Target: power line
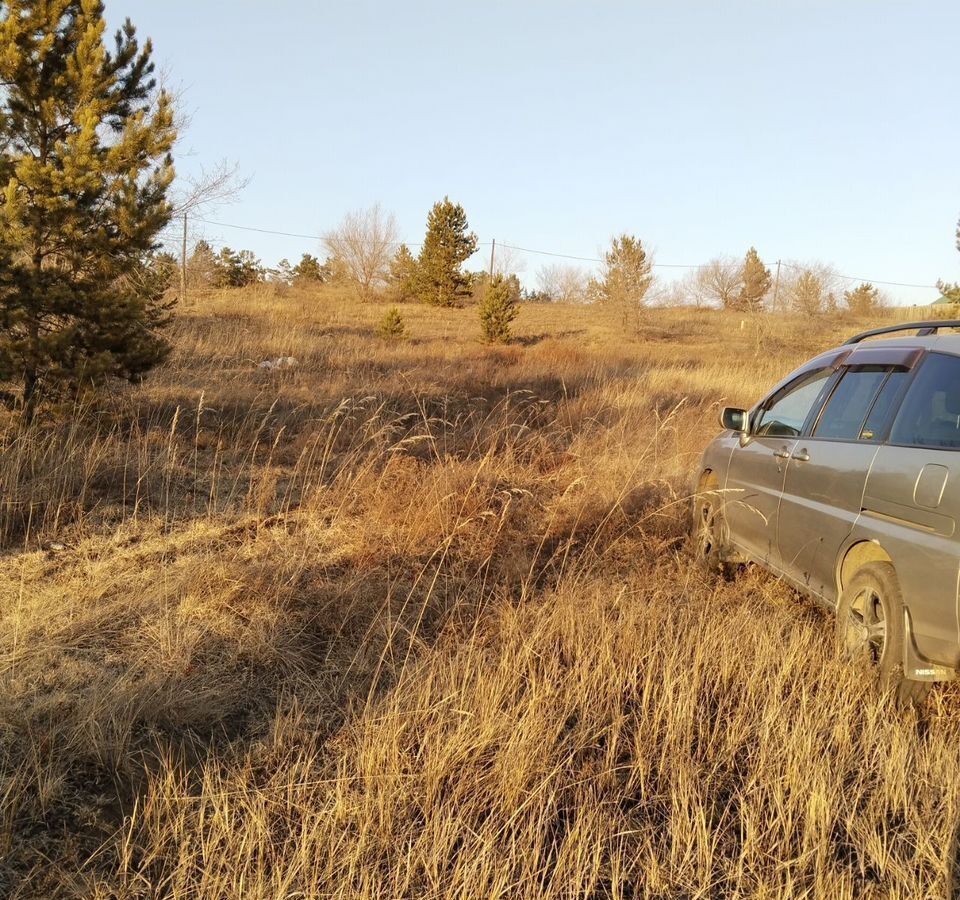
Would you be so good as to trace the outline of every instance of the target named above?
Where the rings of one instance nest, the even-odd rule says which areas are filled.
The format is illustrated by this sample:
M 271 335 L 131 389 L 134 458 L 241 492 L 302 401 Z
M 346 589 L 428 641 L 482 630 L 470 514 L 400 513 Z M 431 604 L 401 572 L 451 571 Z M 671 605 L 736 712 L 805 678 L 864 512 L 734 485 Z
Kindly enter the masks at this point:
M 518 251 L 547 256 L 574 260 L 586 262 L 601 263 L 605 262 L 603 258 L 586 257 L 533 249 L 502 243 L 501 246 Z M 684 264 L 662 263 L 653 263 L 652 266 L 656 268 L 669 268 L 694 269 L 705 268 L 706 266 L 702 264 Z
M 501 247 L 528 253 L 586 262 L 602 263 L 603 259 L 586 257 L 526 248 L 501 242 Z
M 832 273 L 836 277 L 844 280 L 865 282 L 873 284 L 878 284 L 888 286 L 893 286 L 915 288 L 919 288 L 938 289 L 936 285 L 887 281 L 857 276 L 852 276 L 836 273 Z M 805 271 L 805 267 L 784 262 L 782 266 L 798 271 Z
M 533 249 L 502 243 L 501 246 L 518 251 L 553 257 L 586 262 L 602 263 L 606 260 L 598 258 L 586 257 Z M 883 285 L 904 287 L 937 289 L 935 285 L 887 281 L 850 275 L 836 274 L 836 277 L 846 280 L 866 282 Z M 700 269 L 708 268 L 710 264 L 690 264 L 652 263 L 654 268 Z M 804 267 L 783 262 L 784 267 L 803 272 Z
M 250 232 L 303 239 L 320 241 L 324 240 L 324 235 L 319 235 L 287 232 L 283 231 L 216 221 L 196 216 L 196 221 L 219 227 L 230 228 Z M 403 244 L 409 247 L 421 247 L 423 242 L 399 241 L 388 242 L 390 246 L 399 246 Z M 476 246 L 490 246 L 490 242 L 481 242 Z
M 197 221 L 213 226 L 263 234 L 319 241 L 323 240 L 323 235 L 297 233 L 223 222 L 197 217 Z M 581 262 L 596 263 L 606 262 L 603 258 L 581 256 L 523 247 L 501 242 L 501 247 L 520 252 Z M 849 281 L 857 281 L 886 286 L 938 290 L 936 285 L 890 281 L 835 273 L 835 277 Z M 709 264 L 652 263 L 654 268 L 691 269 L 700 269 L 707 268 Z M 397 241 L 390 244 L 397 246 L 404 244 L 410 247 L 421 247 L 423 242 Z M 798 271 L 803 271 L 805 267 L 783 262 L 782 266 Z M 478 248 L 492 246 L 491 241 L 477 243 Z
M 200 217 L 196 217 L 196 220 L 211 225 L 258 233 L 290 237 L 314 240 L 322 240 L 322 236 L 287 232 L 268 229 L 214 221 Z
M 324 239 L 322 235 L 303 234 L 215 221 L 197 216 L 196 220 L 213 226 L 231 228 L 250 232 L 320 241 Z M 528 253 L 592 263 L 603 263 L 604 259 L 598 258 L 572 255 L 539 250 L 501 243 L 501 247 Z M 701 268 L 701 265 L 654 263 L 654 267 L 669 268 Z M 396 241 L 390 245 L 422 246 L 422 242 Z M 492 241 L 478 242 L 477 247 L 483 247 L 492 246 Z

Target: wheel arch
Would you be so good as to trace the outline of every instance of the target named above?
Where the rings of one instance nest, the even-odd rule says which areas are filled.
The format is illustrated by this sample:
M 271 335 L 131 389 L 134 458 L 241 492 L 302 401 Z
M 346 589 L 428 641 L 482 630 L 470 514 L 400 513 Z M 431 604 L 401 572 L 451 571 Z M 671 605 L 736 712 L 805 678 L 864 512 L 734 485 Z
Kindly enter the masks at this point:
M 839 597 L 844 588 L 862 567 L 869 563 L 880 561 L 887 562 L 893 565 L 893 561 L 889 554 L 877 540 L 871 539 L 863 539 L 855 542 L 847 548 L 838 560 L 836 575 L 837 583 L 837 596 Z
M 697 493 L 706 490 L 715 489 L 719 487 L 719 480 L 715 471 L 710 467 L 705 467 L 701 473 L 697 481 Z

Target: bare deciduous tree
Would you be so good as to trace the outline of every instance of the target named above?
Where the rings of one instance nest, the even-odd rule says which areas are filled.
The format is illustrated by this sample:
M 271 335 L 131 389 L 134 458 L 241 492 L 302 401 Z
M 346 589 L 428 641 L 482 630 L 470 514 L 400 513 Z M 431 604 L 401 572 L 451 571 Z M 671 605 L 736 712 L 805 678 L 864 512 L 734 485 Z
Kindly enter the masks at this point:
M 699 305 L 714 304 L 724 308 L 736 308 L 743 283 L 743 261 L 730 257 L 716 257 L 698 269 L 696 273 L 698 296 L 701 300 Z
M 361 300 L 368 300 L 389 281 L 390 263 L 396 250 L 398 234 L 396 220 L 392 214 L 384 212 L 379 205 L 351 212 L 345 215 L 339 226 L 324 236 L 323 244 L 328 254 L 342 266 L 346 279 L 354 284 Z
M 197 175 L 181 177 L 178 181 L 177 189 L 172 196 L 173 214 L 174 222 L 185 213 L 198 214 L 211 211 L 221 204 L 232 202 L 249 183 L 249 178 L 240 177 L 238 165 L 222 160 L 210 169 L 202 168 Z
M 561 303 L 583 303 L 587 301 L 587 278 L 582 269 L 573 266 L 557 265 L 549 265 L 541 268 L 537 274 L 538 287 L 542 292 L 550 297 L 551 301 Z
M 710 301 L 704 282 L 700 277 L 700 268 L 698 267 L 689 272 L 681 279 L 674 283 L 674 290 L 678 305 L 691 305 L 697 308 L 701 308 L 708 305 Z
M 210 169 L 201 168 L 197 175 L 180 177 L 171 198 L 173 211 L 171 219 L 164 233 L 165 239 L 170 245 L 177 246 L 180 252 L 180 298 L 184 301 L 188 286 L 194 286 L 191 264 L 186 258 L 186 248 L 191 239 L 195 243 L 204 242 L 202 225 L 197 221 L 200 216 L 214 212 L 220 205 L 233 202 L 250 181 L 240 176 L 238 166 L 223 160 Z
M 494 256 L 494 275 L 498 274 L 506 278 L 524 271 L 526 267 L 526 260 L 521 253 L 506 245 L 496 244 Z
M 648 293 L 648 303 L 655 306 L 675 308 L 695 303 L 695 298 L 689 293 L 687 279 L 677 279 L 657 285 L 655 283 Z

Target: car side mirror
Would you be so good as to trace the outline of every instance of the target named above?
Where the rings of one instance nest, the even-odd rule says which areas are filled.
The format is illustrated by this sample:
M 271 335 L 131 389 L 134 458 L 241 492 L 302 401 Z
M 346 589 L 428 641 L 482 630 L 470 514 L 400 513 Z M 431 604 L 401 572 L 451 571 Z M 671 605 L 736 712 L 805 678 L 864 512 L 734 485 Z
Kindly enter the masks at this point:
M 721 410 L 720 421 L 723 428 L 742 434 L 748 432 L 748 415 L 746 411 L 739 408 L 726 407 Z

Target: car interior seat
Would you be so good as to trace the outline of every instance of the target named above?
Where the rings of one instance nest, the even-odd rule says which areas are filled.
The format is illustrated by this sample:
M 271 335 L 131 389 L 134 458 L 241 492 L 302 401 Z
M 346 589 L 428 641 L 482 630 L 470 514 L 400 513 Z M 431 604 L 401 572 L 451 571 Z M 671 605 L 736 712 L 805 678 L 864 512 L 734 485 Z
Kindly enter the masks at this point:
M 916 443 L 938 446 L 960 447 L 960 382 L 955 382 L 946 386 L 944 391 L 935 395 L 931 405 L 938 408 L 929 410 L 930 418 L 926 423 L 921 423 L 917 430 L 920 438 Z

